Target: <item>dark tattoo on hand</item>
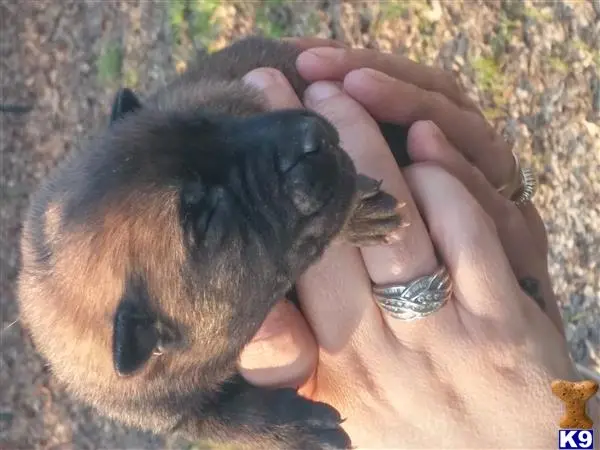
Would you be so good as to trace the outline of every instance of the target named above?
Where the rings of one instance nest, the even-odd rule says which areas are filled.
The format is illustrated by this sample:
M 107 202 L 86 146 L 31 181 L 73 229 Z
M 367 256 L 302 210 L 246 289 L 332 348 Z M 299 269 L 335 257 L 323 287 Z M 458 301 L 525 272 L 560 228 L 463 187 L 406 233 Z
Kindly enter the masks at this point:
M 539 281 L 534 278 L 530 277 L 519 279 L 519 283 L 522 289 L 532 298 L 533 298 L 540 308 L 545 312 L 545 302 L 541 294 L 540 284 Z

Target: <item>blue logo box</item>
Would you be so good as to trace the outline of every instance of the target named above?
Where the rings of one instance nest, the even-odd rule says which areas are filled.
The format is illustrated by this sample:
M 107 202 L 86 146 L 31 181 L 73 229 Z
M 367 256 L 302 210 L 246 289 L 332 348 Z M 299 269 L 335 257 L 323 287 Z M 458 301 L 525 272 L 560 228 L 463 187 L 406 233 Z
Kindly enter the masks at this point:
M 560 429 L 558 436 L 558 450 L 577 450 L 581 449 L 590 450 L 595 450 L 594 441 L 594 429 L 588 429 L 584 430 L 578 429 Z

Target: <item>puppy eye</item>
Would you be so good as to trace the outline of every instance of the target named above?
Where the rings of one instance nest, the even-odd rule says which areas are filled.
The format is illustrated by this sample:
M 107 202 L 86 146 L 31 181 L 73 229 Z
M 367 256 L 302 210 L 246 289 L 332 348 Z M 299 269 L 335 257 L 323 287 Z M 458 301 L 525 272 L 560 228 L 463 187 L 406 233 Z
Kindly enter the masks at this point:
M 153 353 L 155 356 L 159 356 L 171 350 L 184 347 L 184 340 L 175 326 L 171 325 L 167 325 L 163 322 L 158 322 L 156 325 L 156 330 L 158 337 Z

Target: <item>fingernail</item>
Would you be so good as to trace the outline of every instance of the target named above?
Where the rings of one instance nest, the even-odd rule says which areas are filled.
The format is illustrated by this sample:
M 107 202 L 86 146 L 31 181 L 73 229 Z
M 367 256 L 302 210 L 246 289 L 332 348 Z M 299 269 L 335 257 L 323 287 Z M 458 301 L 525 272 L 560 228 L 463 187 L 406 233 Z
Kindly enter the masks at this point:
M 369 68 L 362 68 L 357 70 L 370 79 L 375 82 L 382 83 L 388 83 L 395 80 L 391 77 L 382 72 Z
M 289 312 L 291 308 L 287 300 L 286 300 L 271 311 L 254 337 L 249 345 L 271 340 L 284 339 L 286 338 L 290 331 L 290 321 Z
M 314 103 L 322 101 L 340 94 L 341 90 L 335 83 L 331 82 L 316 82 L 307 88 L 305 92 L 305 102 L 310 103 Z
M 262 385 L 298 384 L 303 383 L 314 370 L 318 357 L 317 347 L 312 334 L 301 314 L 288 300 L 276 305 L 266 318 L 259 332 L 250 343 L 246 345 L 240 355 L 238 363 L 245 378 L 253 384 Z
M 445 136 L 442 132 L 440 128 L 432 121 L 427 119 L 426 123 L 429 129 L 429 132 L 431 136 L 437 143 L 442 144 L 446 144 L 447 142 Z
M 278 83 L 278 77 L 276 73 L 274 73 L 273 69 L 261 68 L 252 71 L 248 73 L 243 77 L 243 81 L 259 89 L 263 89 L 271 85 Z
M 344 51 L 344 49 L 327 47 L 319 47 L 317 48 L 313 48 L 308 50 L 303 53 L 306 57 L 313 58 L 313 60 L 317 60 L 322 62 L 325 61 L 330 61 L 339 57 Z

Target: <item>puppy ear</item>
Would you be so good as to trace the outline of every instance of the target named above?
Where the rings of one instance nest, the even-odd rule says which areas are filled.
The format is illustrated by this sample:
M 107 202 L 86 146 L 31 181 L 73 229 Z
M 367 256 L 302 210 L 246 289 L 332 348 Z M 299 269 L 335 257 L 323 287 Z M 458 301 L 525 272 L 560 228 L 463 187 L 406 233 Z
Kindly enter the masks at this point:
M 110 125 L 111 125 L 118 120 L 122 119 L 127 113 L 133 112 L 141 108 L 142 104 L 134 92 L 128 88 L 122 88 L 117 93 L 113 102 L 110 121 Z

